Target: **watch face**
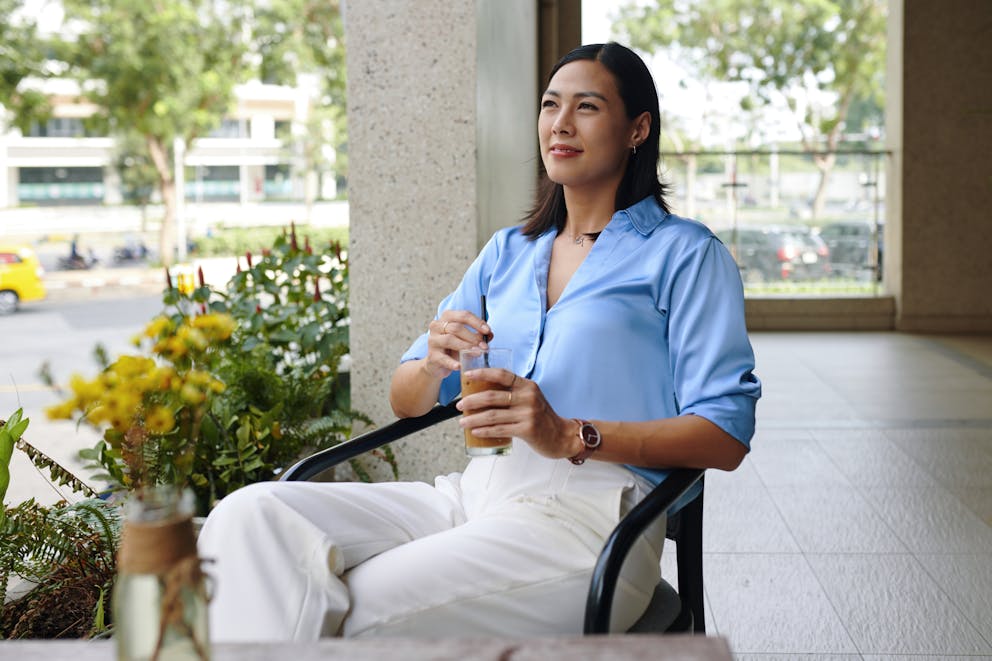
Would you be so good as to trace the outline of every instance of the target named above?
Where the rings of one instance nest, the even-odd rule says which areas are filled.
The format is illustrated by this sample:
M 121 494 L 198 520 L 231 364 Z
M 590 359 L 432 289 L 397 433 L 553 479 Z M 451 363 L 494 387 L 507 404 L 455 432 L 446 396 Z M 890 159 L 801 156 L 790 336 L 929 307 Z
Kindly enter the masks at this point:
M 587 448 L 593 449 L 598 447 L 601 442 L 601 435 L 598 429 L 590 423 L 583 423 L 580 429 L 580 433 L 583 441 Z

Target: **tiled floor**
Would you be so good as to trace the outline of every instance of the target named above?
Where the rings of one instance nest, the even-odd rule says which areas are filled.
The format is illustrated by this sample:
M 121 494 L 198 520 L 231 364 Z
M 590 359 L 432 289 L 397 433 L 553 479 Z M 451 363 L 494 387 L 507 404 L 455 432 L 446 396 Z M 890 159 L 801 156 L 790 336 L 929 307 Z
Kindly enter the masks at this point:
M 738 659 L 932 659 L 992 657 L 992 337 L 930 337 L 892 333 L 756 333 L 751 335 L 764 388 L 751 454 L 734 474 L 714 471 L 707 474 L 704 553 L 708 632 L 726 636 Z M 665 572 L 672 576 L 674 553 L 666 553 Z

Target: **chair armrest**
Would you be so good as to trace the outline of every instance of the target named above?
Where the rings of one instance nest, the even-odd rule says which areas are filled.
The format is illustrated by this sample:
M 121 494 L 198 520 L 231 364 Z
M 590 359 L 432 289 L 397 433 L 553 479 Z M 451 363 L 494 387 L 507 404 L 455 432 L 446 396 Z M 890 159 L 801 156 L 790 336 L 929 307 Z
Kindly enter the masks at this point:
M 619 522 L 606 541 L 594 568 L 586 604 L 584 634 L 608 633 L 613 599 L 622 564 L 635 541 L 658 516 L 663 514 L 694 484 L 703 477 L 704 471 L 700 469 L 678 469 L 672 471 L 665 480 L 658 485 Z
M 305 481 L 334 466 L 366 452 L 459 415 L 461 412 L 455 408 L 459 397 L 448 404 L 436 406 L 427 413 L 416 417 L 399 419 L 385 426 L 365 433 L 334 446 L 315 453 L 299 461 L 281 474 L 279 481 Z

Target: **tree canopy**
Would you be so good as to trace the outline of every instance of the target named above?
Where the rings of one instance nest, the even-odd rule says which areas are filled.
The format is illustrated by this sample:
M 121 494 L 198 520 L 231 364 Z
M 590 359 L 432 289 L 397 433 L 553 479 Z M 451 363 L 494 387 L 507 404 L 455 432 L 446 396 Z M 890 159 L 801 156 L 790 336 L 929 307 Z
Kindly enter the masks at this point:
M 25 133 L 35 118 L 44 117 L 49 109 L 46 97 L 39 91 L 23 84 L 26 78 L 43 78 L 46 52 L 37 32 L 37 27 L 32 17 L 23 13 L 21 0 L 0 0 L 0 103 L 8 112 L 13 123 Z M 4 130 L 4 124 L 0 121 L 0 131 Z
M 287 136 L 298 168 L 306 171 L 330 167 L 322 159 L 329 143 L 341 151 L 346 144 L 343 27 L 337 0 L 250 0 L 234 3 L 223 0 L 63 0 L 64 22 L 59 36 L 40 35 L 23 0 L 0 0 L 0 101 L 24 133 L 33 122 L 46 120 L 49 105 L 41 88 L 31 80 L 56 77 L 73 78 L 80 84 L 80 94 L 97 109 L 86 121 L 93 129 L 118 137 L 134 161 L 143 149 L 155 168 L 165 210 L 160 241 L 162 261 L 171 263 L 175 248 L 175 212 L 177 204 L 173 148 L 177 138 L 190 147 L 197 138 L 210 133 L 235 106 L 235 86 L 250 79 L 282 85 L 297 85 L 299 73 L 314 75 L 318 94 L 309 124 Z M 340 172 L 347 162 L 340 156 L 333 166 Z M 134 136 L 139 136 L 144 146 L 136 146 Z
M 301 72 L 315 75 L 319 82 L 319 101 L 314 108 L 305 131 L 298 136 L 284 136 L 293 143 L 302 168 L 306 171 L 334 170 L 339 179 L 347 176 L 347 140 L 344 30 L 339 0 L 269 0 L 258 7 L 255 13 L 255 46 L 259 59 L 258 79 L 268 83 L 296 85 Z M 333 146 L 335 159 L 332 165 L 325 156 L 327 145 Z
M 624 6 L 615 27 L 635 48 L 649 53 L 665 48 L 671 57 L 701 79 L 746 82 L 751 93 L 741 101 L 745 111 L 783 100 L 794 114 L 803 148 L 814 154 L 814 160 L 824 175 L 814 210 L 821 204 L 826 174 L 835 162 L 832 155 L 822 153 L 837 149 L 851 105 L 869 101 L 881 105 L 885 62 L 886 0 L 765 0 L 759 4 L 751 0 L 656 0 Z
M 150 157 L 158 173 L 165 212 L 161 228 L 160 246 L 162 260 L 167 264 L 172 262 L 175 245 L 175 218 L 176 200 L 173 145 L 177 138 L 188 144 L 217 125 L 233 104 L 235 86 L 250 73 L 245 55 L 249 46 L 240 28 L 246 18 L 242 5 L 200 0 L 65 0 L 67 26 L 75 37 L 60 44 L 61 59 L 69 65 L 69 72 L 79 80 L 83 93 L 98 109 L 91 121 L 104 122 L 112 134 L 131 130 L 144 137 Z

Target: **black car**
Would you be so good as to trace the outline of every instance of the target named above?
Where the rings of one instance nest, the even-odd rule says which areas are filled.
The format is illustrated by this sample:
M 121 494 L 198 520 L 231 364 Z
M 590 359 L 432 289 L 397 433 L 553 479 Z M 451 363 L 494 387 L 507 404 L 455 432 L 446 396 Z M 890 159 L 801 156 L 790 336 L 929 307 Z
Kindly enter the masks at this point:
M 883 226 L 878 224 L 876 233 L 876 225 L 868 221 L 845 221 L 826 224 L 819 230 L 819 235 L 830 249 L 831 259 L 835 274 L 854 277 L 881 273 L 883 237 Z
M 748 285 L 771 281 L 804 281 L 825 278 L 832 273 L 829 247 L 817 236 L 804 227 L 747 227 L 722 230 L 716 233 L 734 256 L 741 271 L 742 278 Z

